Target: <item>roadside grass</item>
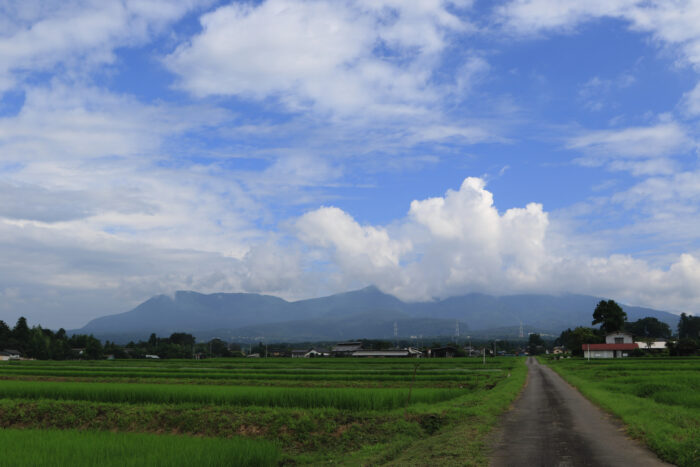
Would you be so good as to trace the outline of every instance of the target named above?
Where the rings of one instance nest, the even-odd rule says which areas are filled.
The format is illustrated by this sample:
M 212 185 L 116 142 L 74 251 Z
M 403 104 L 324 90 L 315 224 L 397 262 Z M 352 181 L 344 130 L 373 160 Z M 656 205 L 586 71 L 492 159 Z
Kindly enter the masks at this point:
M 580 359 L 550 360 L 542 358 L 541 362 L 546 363 L 571 384 L 577 387 L 584 395 L 607 411 L 619 417 L 628 427 L 628 434 L 643 441 L 664 460 L 683 467 L 696 467 L 700 465 L 700 358 L 692 359 L 659 358 L 655 359 L 630 359 L 623 361 L 587 361 Z
M 273 443 L 239 438 L 226 440 L 209 438 L 123 433 L 77 431 L 73 430 L 6 430 L 0 430 L 0 444 L 2 451 L 0 466 L 14 467 L 27 466 L 115 466 L 171 466 L 184 465 L 211 466 L 276 466 L 280 458 L 280 451 Z

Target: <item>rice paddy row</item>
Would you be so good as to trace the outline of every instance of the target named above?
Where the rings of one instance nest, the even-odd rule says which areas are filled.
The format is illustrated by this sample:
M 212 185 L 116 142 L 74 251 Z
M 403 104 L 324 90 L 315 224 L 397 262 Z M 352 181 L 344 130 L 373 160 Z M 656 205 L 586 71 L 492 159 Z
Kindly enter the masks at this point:
M 262 359 L 254 361 L 245 359 L 144 361 L 58 362 L 23 361 L 0 365 L 0 428 L 26 428 L 53 431 L 79 427 L 83 430 L 65 436 L 76 437 L 109 431 L 105 436 L 115 434 L 148 433 L 160 436 L 179 434 L 184 447 L 192 435 L 220 441 L 244 439 L 272 443 L 269 452 L 278 452 L 272 464 L 315 464 L 341 461 L 353 464 L 380 464 L 396 458 L 417 440 L 430 444 L 435 435 L 447 436 L 458 427 L 471 433 L 469 443 L 475 466 L 485 463 L 483 436 L 515 396 L 524 382 L 525 370 L 522 360 L 513 358 L 487 360 L 462 358 L 438 360 L 375 359 L 371 360 L 339 359 Z M 438 460 L 443 444 L 436 441 L 428 450 Z M 247 464 L 236 461 L 228 465 L 269 465 L 263 460 Z M 221 465 L 214 459 L 197 465 Z M 177 459 L 165 463 L 152 465 L 178 465 Z M 33 457 L 27 461 L 16 465 L 31 465 Z
M 0 444 L 2 451 L 0 466 L 6 467 L 63 466 L 105 466 L 109 467 L 136 466 L 163 466 L 182 465 L 185 458 L 188 465 L 205 466 L 276 466 L 281 455 L 279 448 L 273 443 L 240 438 L 227 440 L 211 438 L 199 438 L 180 436 L 167 436 L 146 434 L 49 430 L 21 430 L 5 429 L 0 431 Z

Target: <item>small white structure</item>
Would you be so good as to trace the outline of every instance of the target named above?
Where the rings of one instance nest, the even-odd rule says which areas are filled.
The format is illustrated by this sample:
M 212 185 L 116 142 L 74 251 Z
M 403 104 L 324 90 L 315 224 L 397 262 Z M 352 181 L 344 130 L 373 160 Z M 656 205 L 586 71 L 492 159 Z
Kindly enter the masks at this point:
M 659 352 L 665 350 L 667 342 L 666 340 L 656 340 L 652 341 L 637 341 L 635 342 L 640 349 Z
M 633 335 L 629 333 L 619 331 L 621 332 L 610 333 L 606 335 L 606 344 L 629 344 L 634 343 L 633 339 Z
M 14 350 L 6 349 L 7 350 L 0 351 L 0 361 L 19 360 L 20 360 L 20 354 L 18 351 Z
M 637 344 L 633 342 L 633 336 L 625 331 L 606 334 L 606 344 L 582 344 L 582 349 L 584 354 L 584 358 L 619 358 L 628 357 L 632 351 L 639 348 Z
M 146 359 L 159 359 L 161 358 L 157 355 L 147 354 L 145 356 Z
M 330 356 L 330 351 L 326 349 L 320 348 L 312 348 L 310 349 L 306 349 L 292 350 L 292 358 L 307 358 L 322 357 L 326 357 Z

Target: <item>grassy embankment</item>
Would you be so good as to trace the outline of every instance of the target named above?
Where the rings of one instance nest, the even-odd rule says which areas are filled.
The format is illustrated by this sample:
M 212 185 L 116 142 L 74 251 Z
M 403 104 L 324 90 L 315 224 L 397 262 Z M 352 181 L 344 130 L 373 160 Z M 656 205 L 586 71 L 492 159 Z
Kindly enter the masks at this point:
M 397 464 L 486 465 L 484 437 L 522 387 L 526 372 L 522 359 L 500 358 L 487 361 L 486 367 L 477 359 L 422 360 L 414 377 L 415 361 L 384 359 L 369 360 L 337 359 L 296 360 L 292 359 L 184 361 L 145 362 L 141 361 L 101 362 L 24 362 L 0 366 L 0 427 L 50 430 L 79 428 L 84 435 L 101 431 L 193 435 L 213 438 L 248 439 L 274 442 L 282 451 L 278 461 L 284 464 L 340 463 L 350 465 L 391 463 Z
M 663 459 L 680 466 L 700 466 L 700 358 L 673 358 L 636 358 L 609 360 L 593 360 L 573 359 L 551 360 L 542 358 L 541 362 L 546 363 L 589 399 L 607 411 L 619 417 L 628 427 L 629 434 L 645 443 Z

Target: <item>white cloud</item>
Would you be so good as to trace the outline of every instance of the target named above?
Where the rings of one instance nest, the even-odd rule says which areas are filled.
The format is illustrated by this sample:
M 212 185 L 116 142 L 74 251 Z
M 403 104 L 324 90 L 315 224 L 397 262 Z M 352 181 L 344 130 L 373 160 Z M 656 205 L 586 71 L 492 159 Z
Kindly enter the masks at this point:
M 585 149 L 604 155 L 608 154 L 612 157 L 621 156 L 635 158 L 661 157 L 673 154 L 687 147 L 690 142 L 688 137 L 682 127 L 675 123 L 664 123 L 653 126 L 647 127 L 634 127 L 617 130 L 611 130 L 593 131 L 571 139 L 568 144 L 569 149 Z
M 685 154 L 693 148 L 695 144 L 693 140 L 682 126 L 672 121 L 659 123 L 653 126 L 641 127 L 631 127 L 622 129 L 590 131 L 570 139 L 567 144 L 568 149 L 579 150 L 587 154 L 576 161 L 583 165 L 592 166 L 608 165 L 612 170 L 627 170 L 636 175 L 644 175 L 675 172 L 675 166 L 672 157 Z
M 691 116 L 696 116 L 700 115 L 700 83 L 691 90 L 683 95 L 683 106 L 686 113 Z
M 335 207 L 325 207 L 305 214 L 296 222 L 296 229 L 298 237 L 306 244 L 331 250 L 337 262 L 352 274 L 374 277 L 398 272 L 399 260 L 402 253 L 410 248 L 410 243 L 390 239 L 387 229 L 360 225 L 345 212 Z
M 628 8 L 640 3 L 638 0 L 591 0 L 582 2 L 575 0 L 513 0 L 498 9 L 498 17 L 511 30 L 523 34 L 533 34 L 545 30 L 570 31 L 579 24 L 586 21 L 604 16 L 618 16 Z
M 375 1 L 344 1 L 340 2 L 292 0 L 268 0 L 258 5 L 242 4 L 227 5 L 201 17 L 203 32 L 181 46 L 166 59 L 166 64 L 181 77 L 180 86 L 198 96 L 217 95 L 233 95 L 257 99 L 276 97 L 292 109 L 311 108 L 342 114 L 402 114 L 419 112 L 437 97 L 437 91 L 429 83 L 434 66 L 446 44 L 445 34 L 465 30 L 468 26 L 449 10 L 447 6 L 462 2 L 435 0 L 419 2 Z
M 121 2 L 107 2 L 98 0 L 70 1 L 51 3 L 22 0 L 3 5 L 1 10 L 10 26 L 0 29 L 0 92 L 16 84 L 16 75 L 29 72 L 48 71 L 59 65 L 64 65 L 63 74 L 80 73 L 83 69 L 115 61 L 113 51 L 116 47 L 136 45 L 148 40 L 165 26 L 178 19 L 190 10 L 211 1 L 184 0 L 176 1 L 154 0 L 128 0 Z
M 296 222 L 298 236 L 320 260 L 331 261 L 334 285 L 340 288 L 349 284 L 373 284 L 404 299 L 421 300 L 475 291 L 495 293 L 546 293 L 569 292 L 609 296 L 631 303 L 681 310 L 693 307 L 700 303 L 700 260 L 691 254 L 681 254 L 665 269 L 652 267 L 647 262 L 625 255 L 590 257 L 579 247 L 568 249 L 584 238 L 562 238 L 553 234 L 548 215 L 539 204 L 532 203 L 523 208 L 513 208 L 501 213 L 494 206 L 492 196 L 481 179 L 467 178 L 458 191 L 448 190 L 445 196 L 413 201 L 407 217 L 388 227 L 362 226 L 340 209 L 326 207 L 307 213 Z

